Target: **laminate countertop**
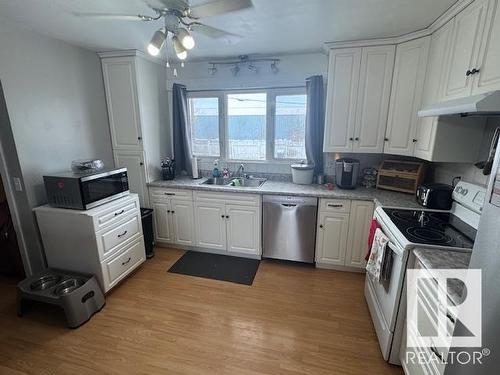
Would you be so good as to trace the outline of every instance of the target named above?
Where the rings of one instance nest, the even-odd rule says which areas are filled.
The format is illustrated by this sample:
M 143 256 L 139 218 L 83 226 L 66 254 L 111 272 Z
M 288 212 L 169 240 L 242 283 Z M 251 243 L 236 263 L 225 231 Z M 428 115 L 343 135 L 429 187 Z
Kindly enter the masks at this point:
M 472 252 L 460 252 L 435 249 L 428 249 L 418 248 L 414 250 L 414 255 L 431 274 L 433 269 L 468 269 Z M 463 302 L 463 297 L 464 283 L 457 279 L 448 279 L 447 286 L 447 294 L 449 298 L 456 306 Z
M 361 200 L 367 200 L 374 201 L 376 205 L 390 207 L 421 209 L 423 208 L 415 201 L 414 195 L 371 188 L 358 187 L 352 190 L 340 189 L 335 186 L 333 190 L 328 190 L 325 186 L 316 184 L 308 185 L 300 185 L 289 182 L 285 182 L 268 180 L 262 186 L 257 188 L 241 187 L 234 187 L 215 185 L 206 185 L 202 183 L 208 178 L 194 179 L 185 177 L 181 177 L 173 180 L 159 180 L 149 183 L 148 186 L 153 187 L 179 189 L 184 189 L 208 191 L 241 193 L 267 195 L 282 195 L 305 196 L 323 198 Z

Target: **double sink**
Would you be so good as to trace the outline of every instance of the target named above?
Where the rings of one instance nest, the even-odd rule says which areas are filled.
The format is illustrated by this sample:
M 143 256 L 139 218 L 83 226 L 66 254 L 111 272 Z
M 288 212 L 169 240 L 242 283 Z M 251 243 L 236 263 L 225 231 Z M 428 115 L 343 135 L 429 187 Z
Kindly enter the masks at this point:
M 236 177 L 232 178 L 212 177 L 203 182 L 202 184 L 207 185 L 215 185 L 231 187 L 237 187 L 258 188 L 260 187 L 268 180 L 264 178 L 248 177 Z

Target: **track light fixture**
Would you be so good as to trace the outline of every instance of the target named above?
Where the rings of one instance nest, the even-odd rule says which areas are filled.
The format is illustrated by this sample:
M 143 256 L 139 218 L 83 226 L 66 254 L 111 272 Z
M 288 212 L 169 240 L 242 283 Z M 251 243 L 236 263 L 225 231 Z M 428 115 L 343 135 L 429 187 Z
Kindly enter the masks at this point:
M 217 71 L 217 65 L 225 66 L 230 65 L 229 69 L 234 77 L 241 73 L 241 68 L 243 67 L 258 75 L 260 66 L 264 63 L 270 63 L 270 69 L 273 74 L 277 74 L 279 71 L 278 64 L 281 59 L 275 58 L 259 57 L 251 58 L 247 55 L 242 55 L 238 56 L 238 60 L 228 60 L 209 62 L 210 66 L 208 70 L 210 75 L 214 75 Z
M 217 72 L 217 68 L 216 68 L 215 64 L 211 64 L 213 65 L 209 67 L 208 70 L 209 75 L 213 76 Z
M 278 69 L 277 62 L 278 64 L 277 60 L 276 60 L 272 62 L 270 67 L 273 74 L 277 74 L 279 71 L 279 67 Z
M 237 76 L 240 70 L 239 66 L 237 65 L 239 64 L 235 64 L 234 66 L 230 68 L 231 72 L 232 72 L 233 76 Z
M 162 28 L 156 31 L 147 47 L 148 53 L 152 55 L 153 56 L 157 56 L 165 42 L 167 34 L 166 35 L 166 30 Z

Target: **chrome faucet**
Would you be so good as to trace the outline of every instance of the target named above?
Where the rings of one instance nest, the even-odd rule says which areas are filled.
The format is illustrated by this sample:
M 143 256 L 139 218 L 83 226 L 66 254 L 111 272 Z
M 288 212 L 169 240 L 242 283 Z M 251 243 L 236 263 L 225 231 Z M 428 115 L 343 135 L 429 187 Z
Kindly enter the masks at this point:
M 235 176 L 240 177 L 245 177 L 244 170 L 244 164 L 240 164 L 240 165 L 237 170 L 235 174 Z

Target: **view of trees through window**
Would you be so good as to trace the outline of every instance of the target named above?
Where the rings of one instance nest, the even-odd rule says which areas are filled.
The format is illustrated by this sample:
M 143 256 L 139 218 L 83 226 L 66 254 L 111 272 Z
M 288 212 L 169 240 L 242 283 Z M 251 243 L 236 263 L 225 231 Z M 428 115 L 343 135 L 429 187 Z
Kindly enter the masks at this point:
M 193 153 L 197 156 L 216 157 L 222 157 L 231 160 L 247 160 L 261 161 L 270 160 L 305 159 L 305 141 L 306 95 L 295 89 L 289 92 L 281 90 L 276 93 L 271 90 L 264 90 L 260 92 L 236 92 L 218 93 L 204 97 L 196 95 L 189 98 L 189 116 L 191 128 Z M 224 111 L 219 111 L 220 103 L 224 103 Z M 220 136 L 223 136 L 223 149 L 221 149 Z

